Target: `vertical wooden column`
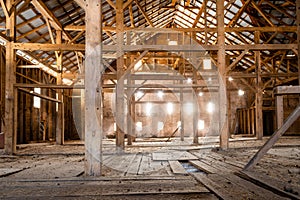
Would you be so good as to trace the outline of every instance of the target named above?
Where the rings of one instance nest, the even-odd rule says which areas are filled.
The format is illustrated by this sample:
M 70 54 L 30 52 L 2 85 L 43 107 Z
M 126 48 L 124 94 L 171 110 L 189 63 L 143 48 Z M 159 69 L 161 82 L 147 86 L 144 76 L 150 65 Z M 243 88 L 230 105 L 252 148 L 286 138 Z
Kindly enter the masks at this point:
M 124 21 L 123 4 L 123 0 L 116 0 L 116 23 L 117 45 L 117 81 L 116 102 L 116 119 L 117 127 L 116 140 L 116 144 L 117 148 L 121 150 L 125 148 L 124 135 L 124 119 L 124 86 L 124 81 L 123 77 L 124 73 L 123 69 L 124 65 L 124 54 L 123 49 L 124 35 L 123 37 L 124 31 Z
M 283 124 L 284 118 L 283 103 L 283 96 L 281 95 L 277 95 L 275 100 L 276 108 L 276 117 L 277 129 L 279 129 Z
M 64 143 L 64 115 L 63 96 L 62 91 L 63 90 L 59 89 L 57 91 L 58 96 L 58 100 L 62 101 L 62 103 L 58 103 L 57 119 L 56 134 L 56 144 L 61 145 L 65 144 Z M 57 67 L 59 72 L 57 76 L 57 85 L 62 85 L 62 74 L 63 70 L 62 63 L 62 57 L 63 53 L 62 52 L 58 52 L 57 63 Z M 56 32 L 56 42 L 57 44 L 61 44 L 62 42 L 62 31 L 58 30 Z
M 256 135 L 257 139 L 261 140 L 263 136 L 263 117 L 262 108 L 263 90 L 263 85 L 261 75 L 261 60 L 260 51 L 255 51 L 255 57 L 256 75 L 256 82 L 257 90 L 255 103 L 256 109 Z M 255 33 L 255 37 L 254 39 L 256 44 L 259 44 L 260 40 L 260 32 L 256 31 Z
M 193 88 L 193 102 L 194 106 L 193 113 L 193 142 L 194 144 L 198 144 L 199 143 L 198 138 L 198 127 L 199 113 L 198 100 L 197 89 L 195 88 Z M 197 85 L 197 71 L 194 67 L 193 70 L 193 84 Z
M 181 141 L 184 141 L 184 128 L 185 130 L 184 123 L 184 101 L 183 90 L 184 89 L 180 88 L 180 124 L 181 122 L 180 127 L 180 135 Z M 185 60 L 182 66 L 181 64 L 179 67 L 179 72 L 183 77 L 183 73 L 184 69 L 183 68 L 185 64 Z M 180 80 L 180 84 L 183 84 L 183 80 Z
M 5 152 L 8 154 L 12 154 L 16 152 L 16 132 L 14 129 L 14 124 L 16 119 L 14 117 L 14 98 L 18 98 L 14 96 L 14 83 L 16 83 L 16 78 L 15 74 L 16 70 L 16 56 L 15 51 L 12 46 L 12 44 L 15 40 L 15 16 L 14 9 L 11 10 L 13 11 L 10 16 L 11 17 L 6 17 L 6 33 L 10 41 L 6 45 L 6 64 L 5 87 L 5 105 L 4 128 L 4 135 L 5 139 L 4 142 Z M 6 6 L 9 11 L 13 6 L 15 0 L 6 0 Z
M 220 74 L 219 89 L 219 105 L 220 115 L 219 120 L 220 120 L 219 124 L 220 134 L 220 147 L 223 149 L 227 149 L 228 147 L 229 132 L 228 127 L 228 118 L 227 114 L 228 112 L 227 108 L 226 75 L 226 62 L 225 41 L 225 36 L 224 15 L 224 0 L 218 0 L 217 3 L 217 22 L 218 44 L 219 48 L 218 53 L 218 69 Z
M 102 60 L 102 48 L 101 44 L 102 36 L 102 21 L 101 19 L 102 15 L 101 0 L 86 0 L 86 43 L 85 76 L 85 174 L 91 176 L 101 176 L 102 150 L 102 114 L 102 89 L 101 72 L 103 71 Z
M 298 0 L 296 2 L 296 7 L 297 23 L 297 35 L 298 51 L 298 83 L 300 86 L 300 1 Z

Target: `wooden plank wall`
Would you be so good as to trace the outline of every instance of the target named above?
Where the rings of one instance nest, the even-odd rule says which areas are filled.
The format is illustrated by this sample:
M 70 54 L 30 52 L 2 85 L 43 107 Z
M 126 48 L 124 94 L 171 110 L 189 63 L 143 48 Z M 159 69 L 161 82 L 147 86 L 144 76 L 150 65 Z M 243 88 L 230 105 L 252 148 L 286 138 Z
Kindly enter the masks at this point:
M 55 103 L 41 99 L 41 108 L 39 109 L 33 107 L 33 96 L 22 92 L 18 91 L 18 108 L 17 143 L 20 144 L 41 141 L 54 141 L 56 134 L 56 107 Z M 17 83 L 32 84 L 42 83 L 45 84 L 56 84 L 56 79 L 40 69 L 28 68 L 16 68 L 17 73 L 16 78 Z M 79 139 L 74 122 L 72 112 L 72 90 L 64 90 L 66 103 L 65 110 L 66 116 L 65 118 L 66 130 L 65 129 L 66 139 Z M 0 132 L 3 132 L 3 124 L 5 105 L 5 48 L 1 46 L 0 49 L 0 116 Z M 41 89 L 41 94 L 49 97 L 56 98 L 56 91 L 52 89 Z M 26 61 L 18 58 L 16 63 L 19 65 L 31 65 Z M 43 124 L 44 134 L 43 134 L 41 125 Z
M 2 122 L 3 124 L 4 115 L 4 111 L 5 107 L 4 106 L 5 98 L 4 94 L 5 88 L 5 48 L 1 46 L 0 49 L 0 92 L 1 90 L 0 95 L 0 132 L 3 132 L 2 127 L 3 127 Z

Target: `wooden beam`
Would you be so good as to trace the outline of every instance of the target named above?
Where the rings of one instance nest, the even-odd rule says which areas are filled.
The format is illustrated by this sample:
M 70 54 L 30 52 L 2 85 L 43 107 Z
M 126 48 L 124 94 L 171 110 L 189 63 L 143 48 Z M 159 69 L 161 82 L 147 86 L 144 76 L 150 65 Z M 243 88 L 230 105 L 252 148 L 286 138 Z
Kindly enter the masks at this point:
M 31 2 L 42 15 L 46 18 L 50 19 L 52 21 L 50 21 L 53 27 L 57 30 L 63 30 L 61 25 L 59 21 L 55 16 L 47 7 L 41 0 L 32 0 Z
M 1 6 L 6 18 L 9 18 L 10 16 L 6 5 L 4 1 L 5 0 L 0 0 Z
M 112 8 L 116 10 L 116 5 L 110 0 L 106 0 L 106 1 Z
M 63 85 L 47 84 L 27 84 L 21 83 L 17 83 L 13 85 L 15 86 L 13 87 L 20 88 L 39 88 L 56 89 L 85 89 L 85 87 L 80 85 Z
M 38 97 L 42 99 L 58 103 L 62 103 L 63 102 L 54 98 L 49 97 L 38 93 L 36 93 L 31 90 L 26 89 L 22 88 L 17 88 L 17 89 L 30 95 Z
M 123 4 L 123 0 L 116 0 L 116 27 L 117 33 L 116 31 L 117 37 L 117 83 L 118 83 L 116 87 L 117 92 L 116 93 L 116 125 L 117 123 L 116 141 L 117 150 L 122 152 L 125 147 L 125 139 L 124 131 L 126 130 L 124 125 L 125 115 L 124 94 L 124 70 L 123 72 L 124 64 L 124 53 L 123 49 L 124 35 L 124 19 Z
M 279 86 L 275 88 L 274 93 L 276 95 L 294 94 L 300 94 L 300 86 Z
M 103 70 L 103 67 L 101 63 L 102 57 L 102 50 L 101 41 L 102 35 L 101 26 L 102 22 L 101 18 L 102 10 L 102 0 L 86 0 L 86 24 L 87 28 L 86 33 L 86 44 L 85 77 L 85 146 L 85 174 L 89 176 L 101 176 L 102 150 L 102 105 L 102 83 L 100 74 Z
M 239 19 L 240 19 L 241 15 L 243 14 L 245 10 L 248 6 L 249 4 L 252 0 L 247 0 L 236 14 L 228 24 L 228 27 L 232 27 L 230 26 L 234 27 Z
M 297 52 L 295 49 L 296 54 L 298 58 L 298 83 L 300 86 L 300 1 L 296 1 L 296 7 L 297 23 L 297 40 L 298 48 Z
M 218 1 L 217 2 L 217 12 L 218 40 L 218 44 L 219 48 L 218 53 L 218 68 L 220 76 L 220 80 L 219 95 L 219 107 L 220 111 L 219 116 L 219 120 L 220 140 L 220 147 L 223 149 L 228 149 L 229 143 L 229 134 L 228 119 L 227 115 L 228 111 L 227 99 L 226 68 L 226 62 L 225 41 L 225 34 L 224 13 L 224 0 L 220 0 Z
M 147 14 L 143 9 L 139 2 L 137 1 L 139 0 L 134 0 L 139 9 L 146 20 L 151 27 L 155 27 L 154 26 Z
M 246 49 L 234 60 L 235 61 L 231 63 L 227 68 L 227 70 L 226 68 L 227 73 L 233 69 L 243 57 L 247 54 L 249 50 L 247 49 Z
M 262 147 L 252 158 L 247 164 L 244 168 L 243 170 L 251 170 L 262 158 L 268 151 L 270 149 L 274 146 L 274 145 L 279 139 L 291 126 L 300 116 L 300 105 L 298 105 L 298 106 L 289 116 L 281 127 L 274 132 L 274 133 L 269 139 Z
M 261 140 L 263 136 L 263 115 L 262 111 L 263 97 L 263 84 L 261 74 L 262 71 L 261 66 L 261 58 L 260 51 L 255 51 L 255 60 L 256 78 L 256 87 L 257 89 L 255 102 L 256 110 L 256 135 L 257 139 Z M 257 30 L 255 33 L 255 37 L 254 39 L 256 44 L 258 44 L 260 40 L 260 34 Z
M 200 19 L 203 12 L 206 6 L 207 5 L 203 3 L 200 10 L 199 10 L 195 20 L 192 26 L 192 28 L 195 28 L 196 27 L 198 22 L 199 22 L 199 18 Z
M 86 2 L 85 4 L 86 1 L 82 0 L 75 0 L 75 1 L 81 8 L 85 10 L 86 6 Z
M 13 48 L 13 43 L 15 40 L 15 24 L 16 20 L 14 11 L 9 17 L 6 17 L 6 26 L 7 36 L 10 38 L 11 42 L 8 41 L 6 44 L 6 50 L 5 59 L 6 67 L 5 74 L 6 72 L 5 79 L 5 107 L 4 124 L 4 128 L 3 126 L 5 140 L 4 141 L 4 149 L 7 154 L 12 154 L 16 153 L 16 137 L 14 127 L 15 122 L 14 113 L 14 108 L 14 103 L 17 97 L 15 94 L 13 85 L 16 83 L 16 78 L 15 74 L 16 70 L 16 56 L 15 51 Z M 9 11 L 14 4 L 14 0 L 6 0 L 6 6 Z
M 273 23 L 265 14 L 256 4 L 255 2 L 251 1 L 251 3 L 252 7 L 256 9 L 261 16 L 268 22 L 266 23 L 270 23 L 268 24 L 273 27 L 274 26 L 275 26 Z
M 208 28 L 210 27 L 202 28 L 195 28 L 197 27 L 191 28 L 174 28 L 176 27 L 170 28 L 162 28 L 148 27 L 144 28 L 138 27 L 124 27 L 125 32 L 126 31 L 139 32 L 172 32 L 176 31 L 183 32 L 210 32 L 215 33 L 217 32 L 217 28 Z M 276 26 L 272 27 L 270 26 L 266 26 L 264 27 L 225 27 L 225 32 L 253 32 L 257 31 L 264 32 L 297 32 L 297 26 Z M 65 27 L 64 28 L 65 31 L 84 31 L 86 30 L 85 26 L 79 26 L 69 25 Z M 106 31 L 116 32 L 116 27 L 107 26 L 102 28 Z
M 127 8 L 129 6 L 130 6 L 133 1 L 134 0 L 127 0 L 123 5 L 123 10 Z
M 14 49 L 17 49 L 27 51 L 34 51 L 38 50 L 49 51 L 84 51 L 86 45 L 82 44 L 53 44 L 31 43 L 13 43 L 12 45 Z M 247 49 L 255 51 L 272 50 L 290 50 L 297 49 L 297 44 L 256 44 L 258 45 L 252 44 L 246 45 L 225 45 L 225 51 L 235 51 L 233 50 L 241 51 Z M 172 51 L 179 52 L 197 52 L 212 51 L 216 51 L 219 49 L 219 45 L 203 45 L 199 46 L 183 45 L 172 45 Z M 122 49 L 126 52 L 131 51 L 142 51 L 146 50 L 153 51 L 170 51 L 170 45 L 124 45 Z M 108 52 L 117 51 L 117 45 L 103 45 L 103 51 Z
M 277 129 L 278 129 L 283 125 L 284 119 L 283 101 L 283 97 L 282 95 L 278 95 L 275 97 L 276 111 L 276 117 Z
M 248 81 L 243 78 L 239 79 L 247 86 L 248 86 L 249 90 L 250 89 L 255 95 L 257 91 L 255 87 L 256 86 L 252 86 L 249 82 L 248 84 Z
M 61 104 L 58 104 L 58 109 L 56 117 L 56 144 L 61 145 L 65 144 L 64 143 L 64 110 L 63 97 L 62 90 L 58 90 L 57 93 L 58 96 L 58 100 L 62 102 Z M 63 52 L 57 52 L 57 67 L 58 71 L 57 78 L 57 85 L 62 85 L 62 69 L 63 59 L 62 61 Z M 57 44 L 61 44 L 62 42 L 62 32 L 58 30 L 56 32 L 56 42 Z

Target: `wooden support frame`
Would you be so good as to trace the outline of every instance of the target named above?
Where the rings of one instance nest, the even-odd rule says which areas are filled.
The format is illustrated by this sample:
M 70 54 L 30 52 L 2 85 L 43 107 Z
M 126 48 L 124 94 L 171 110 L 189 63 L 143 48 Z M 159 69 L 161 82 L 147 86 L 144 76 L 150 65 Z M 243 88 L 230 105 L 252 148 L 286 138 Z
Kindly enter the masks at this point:
M 298 83 L 300 86 L 300 1 L 296 1 L 296 7 L 297 23 L 297 39 L 298 47 L 298 51 L 295 50 L 298 57 Z
M 6 17 L 6 30 L 9 37 L 10 41 L 7 42 L 6 47 L 6 64 L 5 87 L 5 108 L 4 125 L 3 129 L 5 134 L 4 147 L 6 154 L 12 154 L 16 153 L 16 129 L 15 131 L 17 120 L 15 112 L 16 112 L 15 103 L 17 100 L 16 92 L 14 90 L 14 83 L 16 83 L 16 78 L 15 74 L 16 70 L 16 54 L 13 48 L 13 43 L 15 40 L 15 26 L 16 18 L 13 10 L 9 17 Z M 14 0 L 6 0 L 6 7 L 9 11 L 13 6 L 15 2 Z
M 32 43 L 12 43 L 13 49 L 17 49 L 27 51 L 43 50 L 46 51 L 85 51 L 85 44 L 54 44 Z M 296 44 L 248 44 L 246 45 L 224 45 L 225 51 L 244 50 L 246 49 L 258 51 L 263 50 L 295 50 L 298 48 Z M 196 52 L 211 51 L 215 51 L 219 50 L 219 45 L 202 45 L 198 47 L 196 46 L 192 46 L 193 48 L 189 45 L 176 45 L 172 46 L 172 51 L 177 52 L 182 52 L 191 51 Z M 123 48 L 124 52 L 135 51 L 142 51 L 146 50 L 153 51 L 161 50 L 162 51 L 166 51 L 170 50 L 170 45 L 124 45 Z M 103 52 L 114 52 L 118 49 L 117 45 L 103 45 Z
M 257 139 L 261 140 L 263 137 L 263 114 L 262 110 L 263 106 L 262 107 L 263 99 L 263 84 L 261 75 L 262 71 L 261 66 L 261 58 L 260 51 L 255 51 L 255 56 L 256 76 L 256 89 L 257 89 L 255 102 L 256 112 L 256 135 Z M 256 31 L 255 34 L 255 43 L 258 44 L 260 39 L 260 32 Z
M 62 90 L 59 89 L 57 92 L 58 100 L 62 102 L 63 103 L 58 104 L 58 108 L 56 122 L 56 144 L 61 145 L 65 144 L 64 143 L 64 111 L 63 94 Z M 57 85 L 62 85 L 62 68 L 63 62 L 62 57 L 63 53 L 61 52 L 57 52 L 57 65 L 59 73 L 58 72 L 57 79 Z M 62 42 L 62 32 L 58 30 L 56 32 L 56 42 L 57 44 L 61 44 Z
M 124 23 L 123 2 L 123 0 L 117 0 L 116 3 L 116 20 L 117 48 L 117 79 L 118 83 L 116 89 L 116 121 L 117 125 L 116 142 L 116 146 L 118 151 L 122 151 L 125 147 L 125 135 L 124 130 L 126 130 L 124 126 L 125 117 L 124 88 L 124 70 L 123 72 L 124 64 L 124 53 L 123 49 L 124 35 L 124 29 L 123 31 Z
M 102 83 L 100 74 L 104 70 L 101 62 L 102 58 L 102 47 L 101 45 L 102 31 L 101 27 L 102 23 L 101 17 L 102 11 L 102 0 L 86 0 L 86 26 L 88 27 L 86 33 L 86 44 L 85 89 L 85 160 L 85 174 L 89 176 L 101 176 L 102 160 L 102 113 Z
M 220 147 L 223 149 L 228 149 L 229 145 L 229 134 L 228 119 L 227 112 L 228 114 L 227 99 L 227 90 L 226 84 L 227 86 L 226 73 L 226 63 L 225 42 L 225 34 L 224 13 L 224 0 L 221 0 L 217 1 L 217 12 L 218 34 L 218 44 L 219 48 L 218 53 L 218 68 L 220 76 L 219 81 L 219 106 L 220 110 L 219 117 L 220 142 Z

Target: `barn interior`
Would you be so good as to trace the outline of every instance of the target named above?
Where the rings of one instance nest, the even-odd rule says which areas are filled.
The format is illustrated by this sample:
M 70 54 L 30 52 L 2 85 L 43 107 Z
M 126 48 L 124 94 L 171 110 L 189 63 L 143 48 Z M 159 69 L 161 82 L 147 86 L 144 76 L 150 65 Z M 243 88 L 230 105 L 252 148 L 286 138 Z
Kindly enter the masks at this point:
M 300 109 L 299 102 L 300 84 L 300 0 L 292 0 L 85 0 L 0 0 L 0 174 L 1 196 L 5 199 L 152 199 L 162 198 L 171 199 L 300 199 L 300 125 L 299 121 Z

